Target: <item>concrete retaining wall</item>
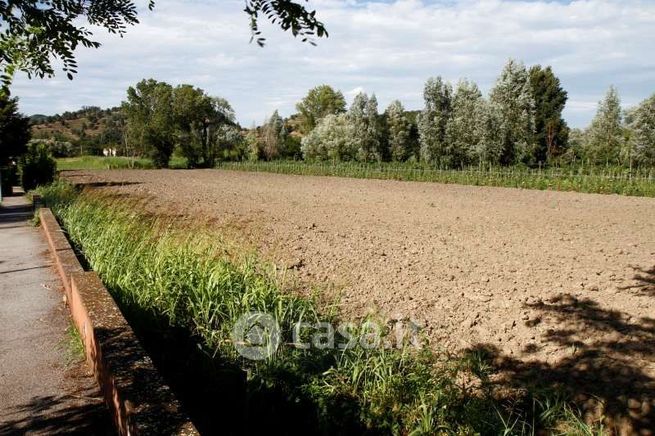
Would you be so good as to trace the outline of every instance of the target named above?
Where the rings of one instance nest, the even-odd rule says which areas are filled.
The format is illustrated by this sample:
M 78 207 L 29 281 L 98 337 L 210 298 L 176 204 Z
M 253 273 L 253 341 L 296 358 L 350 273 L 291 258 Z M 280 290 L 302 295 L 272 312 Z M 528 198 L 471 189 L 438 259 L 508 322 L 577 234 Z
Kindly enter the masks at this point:
M 66 292 L 66 298 L 75 324 L 83 340 L 87 361 L 93 370 L 107 404 L 113 416 L 116 428 L 121 435 L 197 435 L 197 431 L 160 375 L 111 296 L 100 280 L 96 273 L 84 271 L 67 239 L 51 211 L 44 208 L 39 211 L 40 220 Z

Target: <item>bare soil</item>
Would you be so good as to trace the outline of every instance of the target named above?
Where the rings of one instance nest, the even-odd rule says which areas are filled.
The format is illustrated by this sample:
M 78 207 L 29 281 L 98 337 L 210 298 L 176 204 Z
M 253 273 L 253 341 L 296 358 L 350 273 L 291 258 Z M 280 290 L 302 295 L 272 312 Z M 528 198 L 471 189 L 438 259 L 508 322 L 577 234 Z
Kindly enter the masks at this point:
M 358 317 L 374 311 L 394 319 L 412 319 L 422 326 L 434 348 L 455 352 L 467 349 L 482 349 L 513 374 L 531 374 L 532 380 L 541 378 L 586 386 L 579 394 L 599 399 L 626 413 L 615 413 L 617 419 L 631 420 L 634 431 L 652 429 L 655 385 L 655 199 L 618 196 L 405 182 L 280 175 L 212 170 L 67 172 L 65 176 L 79 183 L 130 183 L 104 188 L 151 199 L 150 204 L 192 218 L 209 217 L 216 226 L 237 235 L 303 283 L 319 286 L 330 298 L 339 295 L 340 308 L 347 317 Z

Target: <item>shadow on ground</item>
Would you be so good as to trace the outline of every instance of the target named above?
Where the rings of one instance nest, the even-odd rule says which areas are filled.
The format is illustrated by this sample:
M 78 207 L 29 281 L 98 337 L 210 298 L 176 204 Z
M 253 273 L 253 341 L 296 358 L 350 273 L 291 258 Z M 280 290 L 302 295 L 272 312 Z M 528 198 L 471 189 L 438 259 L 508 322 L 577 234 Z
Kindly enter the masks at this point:
M 549 328 L 542 336 L 543 342 L 553 344 L 568 350 L 568 355 L 555 363 L 530 360 L 530 356 L 535 350 L 535 346 L 525 348 L 522 360 L 506 355 L 497 346 L 481 343 L 470 350 L 486 356 L 499 371 L 501 382 L 508 387 L 534 391 L 556 389 L 562 389 L 571 396 L 587 419 L 598 419 L 604 416 L 604 424 L 618 434 L 652 434 L 655 424 L 655 318 L 648 317 L 634 318 L 623 312 L 603 308 L 599 303 L 588 297 L 582 298 L 563 293 L 547 301 L 525 305 L 525 309 L 531 309 L 536 316 L 556 328 Z M 655 296 L 655 268 L 647 269 L 635 268 L 634 284 L 619 289 L 627 292 L 617 295 L 617 298 L 629 298 L 635 295 Z
M 143 182 L 119 181 L 75 181 L 75 186 L 81 189 L 89 187 L 90 188 L 110 187 L 121 186 L 138 185 Z
M 0 224 L 11 223 L 16 223 L 23 222 L 27 219 L 31 218 L 33 213 L 33 209 L 32 205 L 28 204 L 14 204 L 8 205 L 0 205 Z
M 644 295 L 655 297 L 655 266 L 649 269 L 634 266 L 633 269 L 636 272 L 633 278 L 634 284 L 620 288 L 623 290 L 631 290 Z
M 90 399 L 85 396 L 86 392 L 82 392 L 59 396 L 46 396 L 33 398 L 30 402 L 2 412 L 0 431 L 0 435 L 35 434 L 72 434 L 95 435 L 114 435 L 114 428 L 109 418 L 104 402 L 100 399 Z M 12 418 L 12 416 L 19 416 L 22 418 Z

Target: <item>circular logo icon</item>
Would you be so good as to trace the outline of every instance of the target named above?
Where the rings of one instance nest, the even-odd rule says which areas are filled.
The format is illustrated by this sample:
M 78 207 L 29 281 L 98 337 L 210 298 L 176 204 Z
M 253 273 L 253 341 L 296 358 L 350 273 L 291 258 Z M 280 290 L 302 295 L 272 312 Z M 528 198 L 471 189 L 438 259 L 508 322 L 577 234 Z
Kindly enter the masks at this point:
M 279 325 L 271 315 L 260 312 L 250 312 L 241 316 L 235 324 L 232 333 L 232 339 L 238 353 L 243 357 L 253 360 L 263 360 L 273 355 L 280 343 L 281 337 Z

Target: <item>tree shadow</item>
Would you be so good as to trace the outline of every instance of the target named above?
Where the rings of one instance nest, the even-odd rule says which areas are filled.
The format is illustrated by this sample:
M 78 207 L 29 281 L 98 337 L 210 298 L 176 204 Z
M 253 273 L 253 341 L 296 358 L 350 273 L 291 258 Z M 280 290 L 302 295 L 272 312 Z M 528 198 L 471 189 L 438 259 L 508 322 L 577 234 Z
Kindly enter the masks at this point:
M 86 392 L 83 390 L 72 394 L 52 396 L 37 396 L 27 403 L 4 410 L 1 418 L 3 422 L 0 426 L 0 435 L 33 434 L 62 434 L 107 435 L 114 434 L 114 428 L 106 409 L 104 402 L 100 400 L 95 401 L 81 400 Z
M 635 273 L 633 277 L 634 283 L 630 285 L 618 288 L 622 290 L 631 290 L 643 295 L 651 296 L 655 296 L 655 266 L 649 269 L 641 268 L 643 267 L 633 266 Z
M 499 371 L 498 375 L 500 383 L 511 388 L 534 392 L 554 390 L 566 392 L 579 407 L 587 419 L 603 419 L 605 425 L 617 434 L 643 434 L 655 428 L 655 369 L 652 362 L 655 357 L 655 319 L 648 317 L 635 319 L 623 312 L 604 308 L 591 298 L 582 298 L 563 293 L 547 301 L 524 305 L 553 328 L 546 330 L 542 336 L 543 341 L 557 346 L 559 357 L 556 361 L 537 360 L 531 356 L 539 348 L 535 346 L 526 347 L 521 358 L 505 355 L 496 345 L 480 344 L 469 350 L 485 355 Z
M 76 181 L 75 186 L 81 189 L 86 188 L 96 188 L 109 187 L 124 186 L 137 185 L 142 184 L 142 182 L 128 181 Z
M 17 204 L 15 205 L 0 205 L 0 224 L 9 223 L 14 223 L 23 222 L 27 221 L 32 218 L 33 214 L 33 206 L 30 204 Z

